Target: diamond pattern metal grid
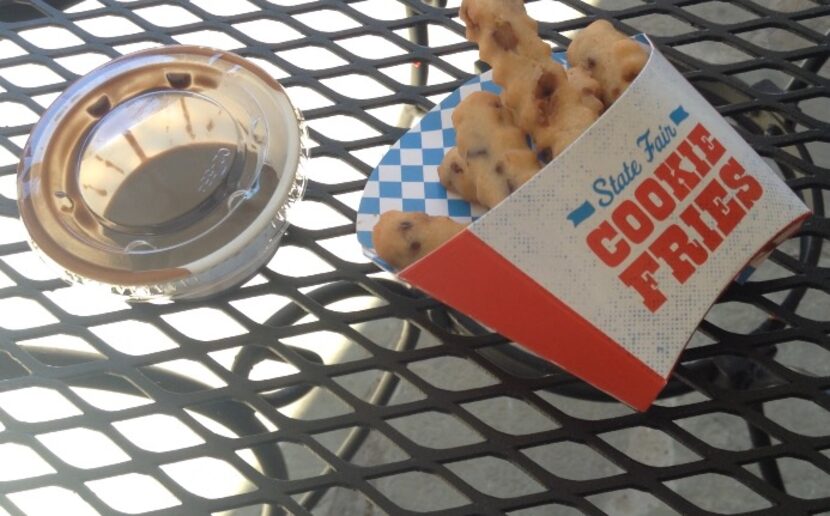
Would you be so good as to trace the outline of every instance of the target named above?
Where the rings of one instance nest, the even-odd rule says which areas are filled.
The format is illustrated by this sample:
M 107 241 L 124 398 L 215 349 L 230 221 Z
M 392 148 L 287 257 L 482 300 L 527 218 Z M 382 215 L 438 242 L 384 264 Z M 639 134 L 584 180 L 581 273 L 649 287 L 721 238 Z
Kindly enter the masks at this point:
M 389 1 L 219 0 L 54 1 L 27 0 L 0 9 L 0 514 L 45 514 L 43 499 L 60 504 L 66 514 L 121 513 L 244 514 L 405 514 L 438 511 L 448 514 L 586 514 L 638 512 L 702 514 L 755 510 L 760 514 L 811 514 L 830 510 L 830 369 L 830 257 L 826 249 L 830 228 L 824 205 L 830 198 L 830 42 L 830 9 L 825 2 L 778 0 L 607 2 L 606 10 L 578 0 L 528 2 L 528 10 L 542 22 L 542 33 L 558 46 L 596 16 L 611 16 L 627 31 L 648 30 L 661 48 L 817 212 L 798 236 L 783 244 L 747 285 L 730 287 L 704 322 L 659 404 L 645 414 L 636 414 L 522 352 L 419 293 L 390 280 L 362 257 L 352 234 L 356 205 L 367 173 L 416 115 L 469 77 L 476 55 L 457 18 L 458 2 L 399 0 L 399 15 L 386 15 Z M 309 193 L 292 216 L 295 222 L 275 259 L 245 286 L 205 303 L 129 305 L 66 287 L 32 257 L 16 214 L 14 173 L 17 156 L 37 116 L 76 76 L 125 51 L 174 42 L 219 45 L 253 59 L 285 84 L 308 118 L 312 141 Z

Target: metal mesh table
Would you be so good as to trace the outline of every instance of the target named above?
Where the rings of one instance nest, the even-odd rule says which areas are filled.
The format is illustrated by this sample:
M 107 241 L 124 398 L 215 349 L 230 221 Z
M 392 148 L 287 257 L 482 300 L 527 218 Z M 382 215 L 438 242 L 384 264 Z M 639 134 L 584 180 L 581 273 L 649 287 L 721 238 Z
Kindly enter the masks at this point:
M 651 32 L 663 51 L 816 211 L 799 235 L 782 245 L 747 284 L 730 286 L 700 328 L 659 402 L 645 414 L 634 413 L 418 292 L 390 280 L 362 256 L 353 235 L 355 210 L 367 173 L 414 118 L 473 74 L 476 54 L 457 18 L 458 1 L 209 0 L 61 1 L 0 2 L 0 514 L 404 514 L 430 512 L 450 514 L 696 514 L 756 511 L 760 514 L 814 514 L 830 510 L 830 257 L 822 248 L 830 233 L 825 207 L 830 189 L 830 9 L 824 1 L 769 0 L 714 2 L 692 0 L 587 2 L 575 0 L 528 2 L 546 38 L 563 47 L 573 31 L 604 15 L 626 30 Z M 66 286 L 31 256 L 15 207 L 15 160 L 37 116 L 78 75 L 123 52 L 175 42 L 218 45 L 251 58 L 284 83 L 308 118 L 311 138 L 310 187 L 282 247 L 270 264 L 244 286 L 208 302 L 128 305 Z

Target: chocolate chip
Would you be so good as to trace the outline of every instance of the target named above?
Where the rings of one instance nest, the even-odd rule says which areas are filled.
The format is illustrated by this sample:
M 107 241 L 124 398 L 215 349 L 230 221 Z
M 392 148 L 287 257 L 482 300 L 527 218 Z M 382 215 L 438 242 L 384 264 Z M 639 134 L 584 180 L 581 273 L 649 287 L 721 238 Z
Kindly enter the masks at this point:
M 487 148 L 477 148 L 479 149 L 470 150 L 467 154 L 467 159 L 483 158 L 489 155 L 489 152 Z
M 549 72 L 545 72 L 539 77 L 534 94 L 537 99 L 541 99 L 549 97 L 556 91 L 558 84 L 558 80 L 556 76 Z
M 513 50 L 518 46 L 518 38 L 515 33 L 513 27 L 508 22 L 502 22 L 497 24 L 492 33 L 494 41 L 503 49 L 508 51 Z
M 102 95 L 91 105 L 87 109 L 88 114 L 96 118 L 100 118 L 105 114 L 110 111 L 111 107 L 110 99 L 106 95 Z
M 216 89 L 218 86 L 218 82 L 215 78 L 204 75 L 197 75 L 194 81 L 197 85 L 207 88 L 212 89 Z

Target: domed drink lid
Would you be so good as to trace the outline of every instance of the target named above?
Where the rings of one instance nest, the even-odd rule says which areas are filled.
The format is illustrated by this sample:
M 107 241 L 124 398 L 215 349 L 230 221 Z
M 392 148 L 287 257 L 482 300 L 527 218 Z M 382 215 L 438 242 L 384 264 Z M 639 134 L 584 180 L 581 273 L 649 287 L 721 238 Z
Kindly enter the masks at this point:
M 285 208 L 302 195 L 303 182 L 297 171 L 302 150 L 299 115 L 278 83 L 253 64 L 234 54 L 201 47 L 171 46 L 135 53 L 112 61 L 72 84 L 49 108 L 31 133 L 18 172 L 19 208 L 33 246 L 75 281 L 103 283 L 130 297 L 193 297 L 213 293 L 245 278 L 271 256 L 285 227 Z

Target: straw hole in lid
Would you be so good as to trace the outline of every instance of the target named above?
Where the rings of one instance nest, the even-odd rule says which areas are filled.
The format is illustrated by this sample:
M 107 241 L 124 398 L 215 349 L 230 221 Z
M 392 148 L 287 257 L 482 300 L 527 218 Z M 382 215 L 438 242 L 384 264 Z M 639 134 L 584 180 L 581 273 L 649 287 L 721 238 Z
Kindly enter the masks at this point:
M 169 72 L 165 74 L 165 78 L 172 87 L 178 89 L 186 89 L 191 85 L 192 81 L 192 77 L 189 73 L 183 72 Z
M 107 95 L 103 95 L 87 108 L 87 111 L 89 115 L 95 118 L 102 118 L 105 114 L 111 110 L 111 101 Z

